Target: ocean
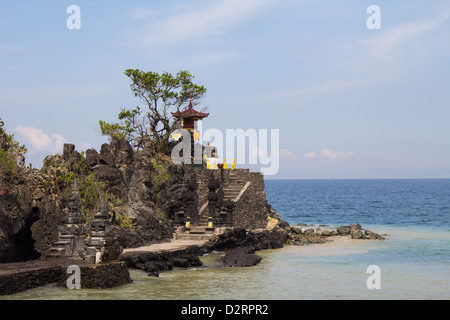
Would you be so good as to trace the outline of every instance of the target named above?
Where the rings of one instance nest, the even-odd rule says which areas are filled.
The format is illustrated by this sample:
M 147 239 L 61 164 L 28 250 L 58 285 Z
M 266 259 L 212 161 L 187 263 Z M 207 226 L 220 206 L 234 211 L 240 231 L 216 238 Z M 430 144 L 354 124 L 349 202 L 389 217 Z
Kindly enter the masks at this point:
M 246 268 L 216 268 L 220 254 L 211 254 L 201 257 L 205 266 L 191 269 L 179 269 L 163 273 L 159 278 L 149 277 L 143 271 L 129 270 L 134 283 L 109 290 L 70 290 L 49 285 L 1 298 L 6 299 L 87 299 L 218 300 L 285 300 L 308 299 L 415 299 L 450 299 L 450 179 L 335 180 L 266 180 L 266 197 L 269 202 L 287 222 L 293 225 L 300 223 L 336 225 L 357 224 L 380 234 L 387 234 L 387 240 L 337 240 L 328 244 L 301 246 L 290 246 L 274 250 L 266 250 L 256 253 L 264 258 L 257 266 Z

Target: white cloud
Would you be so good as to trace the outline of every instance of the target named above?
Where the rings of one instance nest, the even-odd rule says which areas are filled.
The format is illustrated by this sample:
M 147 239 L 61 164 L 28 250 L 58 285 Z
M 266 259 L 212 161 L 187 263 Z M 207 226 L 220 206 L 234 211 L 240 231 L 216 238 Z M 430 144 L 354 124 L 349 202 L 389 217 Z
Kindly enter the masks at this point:
M 410 41 L 414 41 L 426 32 L 431 30 L 439 26 L 448 19 L 448 16 L 431 19 L 426 21 L 422 21 L 403 24 L 392 28 L 388 28 L 376 38 L 364 39 L 359 43 L 362 44 L 364 52 L 371 61 L 389 61 L 395 59 L 397 55 L 397 49 L 403 44 Z M 400 54 L 398 58 L 402 57 Z
M 22 125 L 18 125 L 15 130 L 18 134 L 19 133 L 31 146 L 30 152 L 62 152 L 63 146 L 67 141 L 62 135 L 54 133 L 50 137 L 48 134 L 44 133 L 42 129 L 37 128 L 29 126 L 30 127 L 25 127 Z
M 85 151 L 92 148 L 93 147 L 91 143 L 84 141 L 83 140 L 80 146 L 80 150 L 83 151 Z
M 409 22 L 389 27 L 384 27 L 382 23 L 380 32 L 372 32 L 373 36 L 368 36 L 358 39 L 352 39 L 351 43 L 343 39 L 340 45 L 334 42 L 335 46 L 346 48 L 345 52 L 349 51 L 355 53 L 332 65 L 347 74 L 347 79 L 356 79 L 356 81 L 362 81 L 367 84 L 374 83 L 378 83 L 390 81 L 405 77 L 411 72 L 411 66 L 417 67 L 427 62 L 426 55 L 428 48 L 423 44 L 427 37 L 437 37 L 445 44 L 448 40 L 448 35 L 438 29 L 448 20 L 449 14 L 444 12 L 439 16 L 433 17 L 426 20 Z
M 342 151 L 334 152 L 329 149 L 325 147 L 321 150 L 320 154 L 325 157 L 333 160 L 340 159 L 344 159 L 355 155 L 355 153 L 354 151 L 344 152 Z
M 214 34 L 220 33 L 227 27 L 245 19 L 253 12 L 260 8 L 267 3 L 267 0 L 248 0 L 244 1 L 236 0 L 221 0 L 208 7 L 195 11 L 179 13 L 157 22 L 153 20 L 144 27 L 140 33 L 136 37 L 143 46 L 158 43 L 171 43 L 184 40 L 195 39 Z M 139 17 L 144 17 L 142 13 Z
M 308 152 L 310 153 L 305 153 L 304 156 L 306 159 L 315 159 L 317 156 L 318 155 L 314 152 Z
M 280 159 L 289 160 L 295 160 L 296 158 L 295 154 L 291 151 L 287 149 L 280 149 L 279 153 Z
M 54 133 L 56 134 L 52 134 L 51 136 L 54 147 L 54 148 L 56 151 L 60 151 L 64 149 L 63 148 L 64 144 L 68 142 L 62 135 L 58 134 Z
M 254 156 L 259 157 L 268 155 L 268 152 L 266 150 L 261 148 L 257 146 L 256 146 L 250 150 L 250 156 Z

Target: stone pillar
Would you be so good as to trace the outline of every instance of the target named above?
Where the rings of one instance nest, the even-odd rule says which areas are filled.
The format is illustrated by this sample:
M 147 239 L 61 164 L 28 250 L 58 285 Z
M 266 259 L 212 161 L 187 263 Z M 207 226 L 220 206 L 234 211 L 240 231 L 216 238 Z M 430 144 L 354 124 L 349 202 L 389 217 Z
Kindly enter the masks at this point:
M 184 198 L 185 203 L 186 207 L 187 215 L 191 220 L 192 225 L 194 226 L 198 226 L 199 224 L 199 217 L 197 188 L 197 184 L 196 180 L 195 175 L 194 175 L 189 178 L 187 185 L 188 191 L 185 193 Z
M 208 217 L 211 217 L 213 220 L 213 226 L 220 225 L 219 216 L 217 212 L 218 198 L 218 196 L 216 190 L 220 187 L 220 183 L 213 177 L 212 178 L 208 184 Z

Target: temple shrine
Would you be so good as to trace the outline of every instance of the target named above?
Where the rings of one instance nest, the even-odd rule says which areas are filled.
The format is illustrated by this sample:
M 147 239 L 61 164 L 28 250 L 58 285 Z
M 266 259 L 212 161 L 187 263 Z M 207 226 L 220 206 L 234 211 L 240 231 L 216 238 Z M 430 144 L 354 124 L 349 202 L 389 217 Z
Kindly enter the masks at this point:
M 200 140 L 200 133 L 198 130 L 197 122 L 209 116 L 209 113 L 205 113 L 197 111 L 193 107 L 192 102 L 190 102 L 188 106 L 185 110 L 173 113 L 171 114 L 175 119 L 181 123 L 181 129 L 187 130 L 190 134 L 191 140 L 191 160 L 194 160 L 196 142 Z M 204 158 L 202 159 L 203 167 L 209 169 L 218 169 L 218 163 L 219 161 L 217 155 L 216 148 L 212 146 L 208 143 L 207 146 L 200 146 L 201 148 L 202 154 L 204 154 Z M 177 142 L 181 137 L 181 133 L 176 133 L 171 136 Z M 202 167 L 198 163 L 192 165 L 195 167 Z

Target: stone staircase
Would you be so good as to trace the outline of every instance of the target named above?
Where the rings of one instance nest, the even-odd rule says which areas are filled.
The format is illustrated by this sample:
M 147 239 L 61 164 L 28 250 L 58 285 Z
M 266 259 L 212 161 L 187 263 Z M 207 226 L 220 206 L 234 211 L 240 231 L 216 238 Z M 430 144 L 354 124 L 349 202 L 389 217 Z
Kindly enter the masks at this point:
M 234 202 L 237 202 L 250 185 L 252 183 L 250 182 L 246 182 L 245 185 L 243 180 L 239 178 L 235 172 L 231 171 L 230 174 L 230 183 L 225 187 L 224 188 L 224 201 L 226 200 L 230 200 Z
M 223 201 L 230 200 L 236 202 L 237 199 L 239 195 L 244 187 L 244 183 L 232 170 L 230 173 L 230 183 L 226 186 L 225 186 L 223 190 L 224 192 L 224 196 Z
M 199 216 L 199 225 L 197 226 L 192 226 L 189 231 L 184 231 L 183 233 L 179 233 L 175 235 L 175 238 L 179 240 L 208 240 L 214 234 L 214 230 L 208 230 L 208 218 L 206 214 L 201 215 L 202 212 L 206 212 L 203 209 Z
M 74 237 L 74 235 L 67 234 L 63 234 L 59 236 L 59 240 L 57 242 L 53 243 L 51 248 L 49 249 L 47 254 L 45 255 L 48 257 L 64 257 L 68 255 L 73 247 Z
M 201 225 L 197 226 L 191 227 L 191 229 L 182 233 L 177 233 L 174 237 L 178 240 L 209 240 L 212 235 L 213 235 L 214 231 L 207 230 L 207 225 Z
M 199 226 L 193 226 L 190 230 L 183 233 L 179 233 L 175 235 L 175 239 L 194 240 L 208 240 L 215 231 L 207 230 L 208 220 L 208 205 L 207 207 L 208 202 L 206 202 L 199 211 Z M 244 183 L 235 172 L 231 171 L 230 174 L 230 181 L 228 185 L 224 186 L 223 193 L 224 191 L 223 201 L 230 200 L 234 202 L 237 202 L 241 196 L 243 194 L 250 184 L 250 182 Z

